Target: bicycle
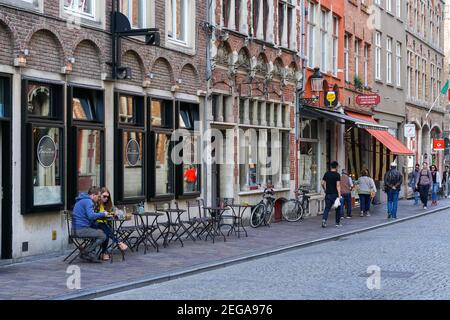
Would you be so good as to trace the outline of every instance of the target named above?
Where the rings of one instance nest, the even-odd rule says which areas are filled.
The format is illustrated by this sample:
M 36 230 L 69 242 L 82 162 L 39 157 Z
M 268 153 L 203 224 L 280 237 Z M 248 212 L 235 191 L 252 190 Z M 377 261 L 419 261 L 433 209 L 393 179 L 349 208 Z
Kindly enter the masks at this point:
M 295 199 L 291 199 L 283 203 L 282 208 L 282 215 L 284 219 L 290 222 L 294 222 L 298 221 L 302 219 L 309 206 L 309 202 L 310 196 L 308 196 L 309 190 L 300 189 L 295 192 Z M 301 191 L 302 195 L 299 195 L 299 191 Z
M 274 193 L 273 189 L 269 189 L 265 188 L 263 195 L 263 198 L 253 209 L 251 213 L 250 222 L 251 227 L 256 228 L 260 226 L 264 222 L 265 225 L 270 226 L 270 222 L 272 218 L 275 201 Z

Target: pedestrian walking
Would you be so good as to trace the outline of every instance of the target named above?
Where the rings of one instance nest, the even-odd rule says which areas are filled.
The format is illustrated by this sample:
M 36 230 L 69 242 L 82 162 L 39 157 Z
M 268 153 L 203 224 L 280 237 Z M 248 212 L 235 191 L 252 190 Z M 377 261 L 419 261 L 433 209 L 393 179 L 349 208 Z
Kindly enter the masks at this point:
M 351 218 L 352 216 L 352 199 L 351 194 L 354 185 L 352 179 L 348 174 L 347 170 L 346 169 L 342 169 L 341 177 L 340 181 L 341 193 L 342 199 L 340 213 L 341 211 L 341 217 L 343 218 L 345 214 L 344 206 L 346 206 L 346 218 Z
M 390 166 L 390 170 L 385 173 L 384 179 L 385 191 L 388 197 L 388 219 L 392 218 L 397 219 L 398 198 L 403 179 L 403 177 L 397 169 L 397 164 L 393 161 Z
M 368 169 L 364 169 L 361 174 L 357 182 L 358 188 L 358 193 L 360 201 L 360 211 L 361 209 L 360 218 L 365 216 L 363 215 L 370 216 L 370 207 L 371 201 L 375 196 L 377 191 L 376 186 L 374 180 L 370 177 Z
M 420 172 L 420 165 L 418 164 L 416 164 L 414 169 L 408 176 L 408 181 L 409 179 L 408 186 L 412 189 L 414 201 L 414 205 L 418 205 L 419 201 L 419 193 L 416 187 L 418 180 Z
M 340 175 L 337 171 L 338 166 L 338 162 L 332 161 L 330 167 L 331 167 L 330 171 L 326 172 L 322 180 L 322 187 L 325 192 L 325 208 L 323 213 L 322 224 L 322 228 L 326 228 L 328 216 L 330 210 L 335 203 L 338 198 L 340 199 L 341 197 L 340 179 L 341 179 Z M 338 206 L 336 209 L 336 227 L 341 227 L 342 225 L 340 222 L 340 209 Z
M 432 165 L 431 167 L 432 183 L 432 206 L 436 206 L 437 204 L 438 197 L 438 193 L 441 187 L 441 179 L 440 174 L 435 165 Z
M 432 177 L 431 172 L 428 168 L 428 163 L 424 162 L 421 170 L 420 171 L 419 176 L 416 187 L 418 190 L 420 194 L 420 198 L 423 205 L 423 209 L 427 209 L 428 195 L 430 188 L 432 184 Z
M 442 177 L 442 185 L 444 189 L 444 192 L 445 198 L 448 198 L 449 194 L 450 186 L 450 169 L 448 165 L 446 165 Z

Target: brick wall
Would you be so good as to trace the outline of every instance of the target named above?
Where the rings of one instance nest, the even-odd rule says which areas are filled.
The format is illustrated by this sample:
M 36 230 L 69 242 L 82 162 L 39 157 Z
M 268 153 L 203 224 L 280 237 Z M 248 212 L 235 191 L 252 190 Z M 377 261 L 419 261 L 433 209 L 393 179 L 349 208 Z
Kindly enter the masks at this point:
M 12 65 L 13 63 L 13 46 L 12 35 L 10 31 L 6 28 L 6 26 L 1 23 L 0 24 L 0 64 Z
M 78 76 L 91 78 L 94 79 L 100 79 L 101 71 L 100 51 L 96 45 L 88 40 L 84 40 L 75 48 L 74 54 L 75 62 L 73 66 L 73 74 Z

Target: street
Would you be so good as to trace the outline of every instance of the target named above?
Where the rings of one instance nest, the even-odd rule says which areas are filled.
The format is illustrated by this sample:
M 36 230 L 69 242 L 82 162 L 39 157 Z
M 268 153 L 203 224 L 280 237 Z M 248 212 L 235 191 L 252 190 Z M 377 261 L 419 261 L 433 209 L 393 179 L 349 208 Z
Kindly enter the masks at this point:
M 100 299 L 202 299 L 225 299 L 263 300 L 270 299 L 280 300 L 293 299 L 422 299 L 450 299 L 450 271 L 448 267 L 450 260 L 450 245 L 448 240 L 450 228 L 450 210 L 441 212 L 348 237 L 247 262 L 166 282 L 103 297 Z

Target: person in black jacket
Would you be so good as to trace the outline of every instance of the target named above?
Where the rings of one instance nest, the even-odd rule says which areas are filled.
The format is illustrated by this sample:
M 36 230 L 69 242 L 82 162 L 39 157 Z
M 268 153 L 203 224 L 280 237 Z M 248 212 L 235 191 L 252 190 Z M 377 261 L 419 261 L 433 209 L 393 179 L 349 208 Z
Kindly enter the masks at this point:
M 401 185 L 403 180 L 403 176 L 401 174 L 397 169 L 397 165 L 395 162 L 391 162 L 390 170 L 385 173 L 384 180 L 385 190 L 388 196 L 388 219 L 392 218 L 395 219 L 397 218 L 398 199 Z
M 450 175 L 450 170 L 448 165 L 446 165 L 442 177 L 442 187 L 444 188 L 444 192 L 445 198 L 448 198 L 450 186 L 450 178 L 449 173 Z

